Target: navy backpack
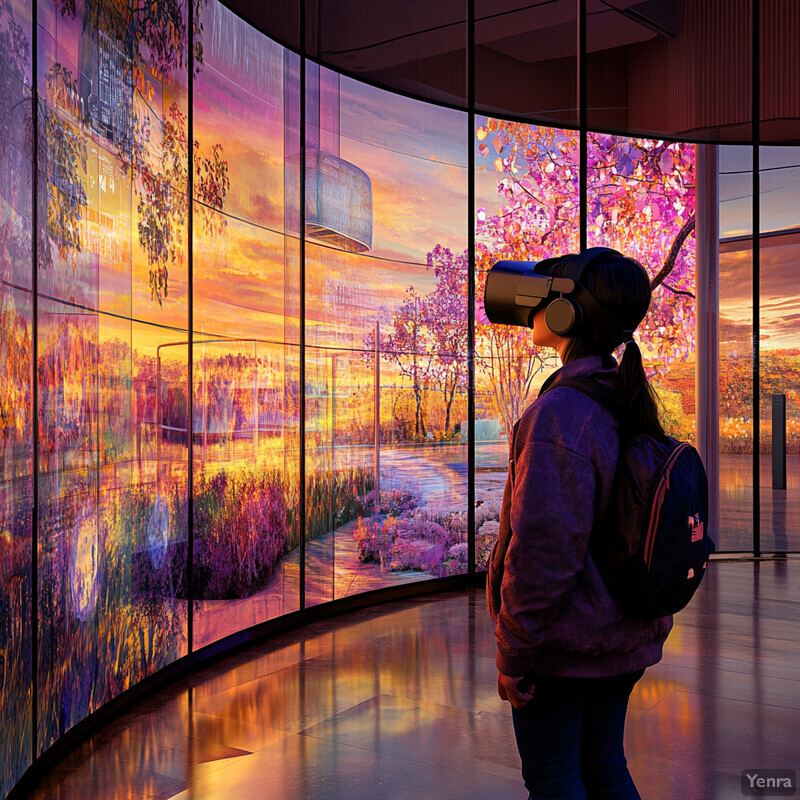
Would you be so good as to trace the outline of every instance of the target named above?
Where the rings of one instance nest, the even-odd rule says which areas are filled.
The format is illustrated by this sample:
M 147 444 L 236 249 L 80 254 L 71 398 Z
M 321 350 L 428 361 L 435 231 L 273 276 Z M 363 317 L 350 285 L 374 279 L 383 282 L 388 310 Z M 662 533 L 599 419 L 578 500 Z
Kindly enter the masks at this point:
M 625 613 L 634 618 L 647 619 L 670 615 L 684 608 L 693 596 L 704 576 L 709 556 L 715 549 L 708 528 L 708 483 L 705 469 L 697 449 L 671 437 L 661 438 L 646 434 L 621 436 L 619 456 L 608 511 L 604 518 L 596 521 L 590 540 L 590 550 L 610 594 Z M 563 378 L 550 388 L 572 387 L 589 396 L 614 414 L 612 388 L 591 378 Z

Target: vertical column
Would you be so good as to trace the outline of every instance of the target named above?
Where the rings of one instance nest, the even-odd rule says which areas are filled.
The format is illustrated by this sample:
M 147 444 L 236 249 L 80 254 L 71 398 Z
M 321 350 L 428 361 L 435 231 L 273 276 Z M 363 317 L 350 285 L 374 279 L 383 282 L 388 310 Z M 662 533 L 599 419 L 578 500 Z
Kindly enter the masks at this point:
M 468 365 L 467 454 L 467 517 L 468 573 L 473 575 L 476 569 L 475 492 L 475 394 L 476 387 L 475 374 L 475 297 L 476 293 L 475 268 L 475 137 L 475 0 L 468 0 L 467 40 L 467 93 L 468 107 L 467 216 L 469 228 L 467 233 L 468 249 L 467 323 L 468 327 Z
M 772 415 L 772 486 L 771 495 L 772 517 L 771 522 L 775 556 L 784 556 L 789 549 L 786 526 L 787 504 L 786 417 L 786 394 L 772 394 Z
M 377 518 L 380 513 L 380 441 L 381 437 L 380 430 L 380 396 L 381 392 L 380 379 L 380 321 L 376 320 L 375 326 L 374 361 L 374 493 L 374 514 Z
M 587 0 L 577 0 L 578 12 L 578 74 L 577 99 L 578 107 L 580 154 L 579 184 L 580 210 L 580 252 L 588 249 L 588 149 L 587 126 L 587 58 L 586 54 L 587 44 Z
M 194 519 L 194 318 L 193 310 L 194 228 L 194 147 L 187 147 L 187 196 L 188 214 L 187 218 L 188 274 L 187 300 L 188 304 L 188 357 L 187 361 L 188 397 L 187 419 L 188 439 L 187 538 L 187 654 L 194 652 L 194 548 L 195 542 Z M 199 8 L 191 2 L 188 9 L 189 60 L 187 82 L 187 141 L 194 143 L 194 97 L 195 57 L 194 36 L 201 22 L 194 17 Z M 160 416 L 156 418 L 156 436 L 160 446 L 162 433 Z M 160 372 L 155 397 L 160 398 Z M 157 468 L 159 477 L 161 467 L 159 450 Z
M 306 208 L 306 179 L 307 89 L 306 82 L 308 63 L 306 56 L 307 48 L 306 38 L 307 34 L 306 1 L 302 0 L 300 18 L 301 32 L 301 49 L 299 91 L 299 218 L 298 222 L 299 248 L 299 382 L 298 390 L 299 418 L 299 508 L 300 539 L 299 608 L 304 610 L 306 603 L 306 442 L 306 239 L 305 230 Z
M 302 146 L 304 110 L 303 91 L 303 69 L 301 57 L 285 49 L 283 54 L 284 110 L 284 264 L 283 285 L 284 291 L 283 314 L 283 392 L 281 420 L 283 431 L 283 475 L 290 476 L 287 500 L 290 506 L 298 508 L 289 535 L 292 548 L 299 547 L 300 571 L 297 599 L 298 607 L 302 604 L 302 574 L 304 567 L 303 531 L 305 524 L 305 489 L 303 469 L 303 405 L 300 399 L 303 385 L 304 355 L 301 343 L 304 334 L 303 325 L 301 276 L 302 266 L 304 196 Z
M 751 49 L 752 69 L 751 83 L 753 156 L 752 161 L 753 176 L 752 195 L 752 275 L 753 287 L 752 310 L 752 381 L 753 491 L 753 553 L 755 557 L 761 556 L 760 439 L 760 225 L 760 185 L 760 0 L 751 0 L 751 27 L 752 45 Z
M 38 56 L 38 0 L 32 0 L 31 52 L 31 114 L 32 147 L 31 190 L 32 308 L 31 313 L 31 424 L 33 441 L 32 464 L 31 597 L 31 667 L 32 763 L 36 762 L 38 754 L 38 737 L 39 699 L 38 685 L 39 633 L 39 600 L 38 543 L 40 507 L 39 500 L 40 465 L 39 460 L 39 401 L 38 356 L 39 345 L 38 308 L 39 287 L 38 274 L 40 234 L 39 227 L 47 221 L 39 219 L 38 192 L 40 171 Z
M 697 445 L 709 476 L 709 526 L 712 531 L 718 531 L 719 509 L 719 246 L 719 171 L 718 148 L 714 145 L 697 145 L 696 178 L 696 377 Z

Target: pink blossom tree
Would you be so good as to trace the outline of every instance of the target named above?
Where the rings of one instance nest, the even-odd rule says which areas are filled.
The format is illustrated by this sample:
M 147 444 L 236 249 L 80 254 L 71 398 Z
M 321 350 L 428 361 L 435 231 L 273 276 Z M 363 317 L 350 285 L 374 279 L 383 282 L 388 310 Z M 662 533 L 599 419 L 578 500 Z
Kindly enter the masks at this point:
M 477 315 L 476 338 L 479 365 L 493 399 L 492 404 L 510 436 L 514 422 L 528 404 L 536 375 L 551 365 L 546 355 L 533 346 L 528 330 L 489 325 L 482 304 L 485 275 L 496 260 L 536 260 L 577 251 L 580 212 L 578 133 L 490 119 L 477 129 L 479 169 L 488 169 L 479 157 L 492 159 L 492 167 L 500 175 L 496 191 L 501 205 L 494 211 L 478 208 L 476 229 Z M 654 294 L 650 312 L 637 333 L 646 354 L 651 372 L 663 372 L 674 360 L 687 358 L 694 350 L 694 148 L 690 145 L 588 133 L 588 230 L 590 246 L 610 246 L 641 261 L 650 273 Z
M 411 379 L 415 404 L 415 417 L 414 438 L 419 441 L 425 439 L 427 435 L 423 411 L 423 390 L 427 387 L 430 377 L 433 363 L 430 332 L 427 320 L 424 299 L 412 285 L 406 291 L 406 298 L 395 310 L 392 316 L 392 332 L 381 336 L 380 351 L 382 356 L 397 365 L 401 375 Z M 374 332 L 370 331 L 365 338 L 365 347 L 369 354 L 374 348 Z
M 496 260 L 537 260 L 557 254 L 575 252 L 578 247 L 579 204 L 578 197 L 578 169 L 579 157 L 577 135 L 570 132 L 490 119 L 477 132 L 479 156 L 494 155 L 493 169 L 502 175 L 496 187 L 501 206 L 495 212 L 479 207 L 476 217 L 476 352 L 478 371 L 493 411 L 500 419 L 509 439 L 514 425 L 527 405 L 537 376 L 556 364 L 552 354 L 533 345 L 530 330 L 489 324 L 483 305 L 486 274 Z M 488 167 L 479 163 L 479 169 Z
M 465 389 L 467 377 L 468 329 L 468 274 L 469 264 L 467 251 L 455 256 L 450 249 L 438 245 L 427 256 L 428 269 L 433 269 L 437 279 L 435 287 L 423 300 L 424 316 L 432 351 L 430 374 L 434 386 L 442 392 L 445 406 L 445 421 L 444 438 L 451 438 L 452 408 L 458 391 Z
M 588 223 L 589 245 L 611 246 L 640 261 L 650 273 L 653 296 L 649 313 L 636 334 L 646 353 L 651 373 L 664 374 L 670 364 L 688 358 L 694 351 L 695 305 L 695 214 L 694 201 L 695 179 L 695 147 L 689 144 L 591 134 L 589 140 L 588 165 L 589 170 Z

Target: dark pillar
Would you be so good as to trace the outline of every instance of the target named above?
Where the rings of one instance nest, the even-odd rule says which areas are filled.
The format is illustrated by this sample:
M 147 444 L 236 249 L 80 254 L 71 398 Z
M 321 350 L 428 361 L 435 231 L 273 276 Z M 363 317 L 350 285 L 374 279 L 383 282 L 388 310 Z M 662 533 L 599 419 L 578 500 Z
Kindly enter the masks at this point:
M 784 490 L 787 488 L 786 451 L 786 394 L 772 394 L 772 488 Z

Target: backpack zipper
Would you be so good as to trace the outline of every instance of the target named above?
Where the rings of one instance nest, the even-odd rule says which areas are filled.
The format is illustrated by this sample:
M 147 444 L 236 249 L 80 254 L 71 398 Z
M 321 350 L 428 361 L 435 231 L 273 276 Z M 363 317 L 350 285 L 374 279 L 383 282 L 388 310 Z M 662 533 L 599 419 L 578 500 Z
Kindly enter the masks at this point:
M 671 471 L 680 454 L 689 446 L 687 442 L 681 442 L 670 455 L 665 464 L 659 479 L 656 490 L 654 505 L 654 512 L 650 519 L 644 545 L 644 559 L 648 569 L 650 569 L 654 546 L 655 534 L 658 527 L 664 496 L 669 485 L 669 480 Z

